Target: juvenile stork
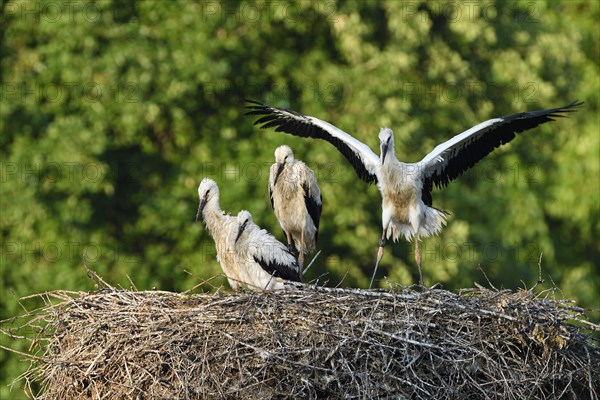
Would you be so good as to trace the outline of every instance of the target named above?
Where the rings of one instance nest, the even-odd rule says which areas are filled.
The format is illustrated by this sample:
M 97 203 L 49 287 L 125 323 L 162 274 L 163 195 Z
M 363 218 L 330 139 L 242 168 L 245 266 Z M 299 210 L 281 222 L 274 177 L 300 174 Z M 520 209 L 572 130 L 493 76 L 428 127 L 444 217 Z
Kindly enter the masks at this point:
M 318 233 L 320 217 L 322 209 L 322 196 L 313 171 L 303 162 L 295 159 L 291 148 L 284 145 L 277 148 L 274 153 L 276 162 L 270 167 L 269 184 L 269 192 L 272 206 L 275 214 L 286 236 L 289 252 L 293 252 L 292 239 L 298 252 L 298 261 L 301 268 L 304 262 L 304 256 L 315 249 Z
M 285 246 L 266 231 L 254 223 L 251 214 L 245 210 L 241 210 L 237 216 L 237 228 L 234 241 L 235 245 L 236 262 L 241 272 L 241 280 L 250 288 L 255 289 L 276 290 L 285 288 L 285 280 L 302 282 L 302 270 L 294 256 L 287 250 Z
M 348 160 L 360 178 L 368 183 L 376 182 L 382 197 L 382 223 L 383 231 L 379 245 L 376 263 L 371 282 L 371 287 L 387 241 L 391 236 L 396 242 L 402 234 L 408 241 L 415 239 L 415 260 L 419 268 L 420 284 L 423 285 L 419 242 L 420 238 L 438 234 L 444 224 L 448 213 L 432 207 L 431 193 L 434 183 L 437 188 L 443 187 L 474 165 L 497 147 L 512 140 L 517 134 L 575 111 L 582 103 L 576 102 L 557 108 L 520 113 L 487 120 L 438 145 L 418 163 L 402 163 L 395 156 L 393 132 L 388 128 L 382 128 L 379 133 L 381 159 L 366 145 L 328 122 L 290 110 L 248 100 L 250 111 L 246 114 L 262 116 L 255 123 L 264 128 L 275 127 L 275 130 L 298 136 L 324 139 L 334 145 Z
M 196 218 L 196 222 L 200 218 L 203 220 L 209 232 L 215 243 L 217 254 L 217 259 L 230 285 L 234 290 L 238 289 L 242 286 L 243 276 L 236 261 L 235 250 L 235 235 L 238 230 L 238 221 L 236 217 L 224 214 L 219 205 L 219 189 L 216 182 L 208 178 L 204 178 L 199 185 L 198 192 L 200 201 Z

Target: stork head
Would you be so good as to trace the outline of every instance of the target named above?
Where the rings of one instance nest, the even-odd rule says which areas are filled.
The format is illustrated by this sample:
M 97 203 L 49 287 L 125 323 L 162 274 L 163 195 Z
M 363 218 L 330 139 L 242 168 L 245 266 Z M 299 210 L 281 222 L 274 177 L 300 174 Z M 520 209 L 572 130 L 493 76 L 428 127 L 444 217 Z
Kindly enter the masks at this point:
M 198 188 L 198 193 L 200 201 L 196 217 L 196 222 L 201 217 L 203 217 L 203 212 L 205 207 L 207 203 L 213 199 L 218 199 L 219 194 L 219 190 L 216 182 L 208 178 L 204 178 L 201 182 Z
M 238 213 L 237 218 L 238 230 L 237 235 L 235 240 L 236 244 L 245 230 L 246 230 L 247 226 L 253 222 L 251 214 L 246 210 L 242 210 Z
M 388 152 L 394 153 L 394 142 L 393 133 L 391 129 L 385 127 L 381 128 L 379 134 L 380 144 L 381 164 L 383 165 Z
M 276 184 L 278 179 L 284 168 L 286 163 L 294 160 L 292 149 L 286 145 L 282 145 L 277 148 L 274 153 L 277 166 L 276 172 L 273 184 L 274 185 Z

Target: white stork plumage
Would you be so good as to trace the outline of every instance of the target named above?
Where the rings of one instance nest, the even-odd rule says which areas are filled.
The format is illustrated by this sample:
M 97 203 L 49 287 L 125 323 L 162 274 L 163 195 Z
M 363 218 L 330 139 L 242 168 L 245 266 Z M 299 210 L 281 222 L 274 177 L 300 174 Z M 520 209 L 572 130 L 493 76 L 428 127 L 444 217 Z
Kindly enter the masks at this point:
M 198 188 L 198 192 L 200 201 L 196 218 L 196 222 L 200 218 L 203 220 L 209 232 L 215 243 L 217 254 L 217 259 L 230 285 L 234 290 L 239 289 L 242 285 L 243 277 L 237 264 L 236 260 L 234 247 L 235 243 L 235 235 L 238 230 L 238 222 L 237 218 L 226 214 L 220 209 L 219 200 L 219 189 L 215 181 L 205 177 L 201 182 Z
M 298 261 L 301 268 L 304 263 L 304 256 L 315 249 L 318 233 L 320 217 L 322 209 L 322 196 L 313 171 L 303 162 L 295 159 L 292 150 L 289 146 L 284 145 L 277 148 L 274 153 L 276 162 L 270 167 L 269 184 L 269 192 L 272 206 L 275 214 L 286 236 L 289 252 L 293 252 L 292 239 L 298 252 Z
M 293 255 L 287 251 L 286 247 L 266 231 L 259 228 L 252 220 L 250 213 L 244 210 L 240 211 L 236 217 L 226 214 L 220 209 L 218 185 L 212 179 L 206 178 L 201 181 L 198 190 L 200 200 L 196 220 L 202 219 L 215 243 L 217 254 L 217 259 L 232 289 L 236 290 L 244 286 L 269 290 L 283 288 L 285 280 L 289 280 L 301 282 L 301 269 Z
M 423 285 L 419 244 L 420 238 L 438 234 L 445 222 L 446 212 L 433 208 L 431 192 L 434 184 L 438 188 L 443 187 L 466 171 L 500 145 L 507 143 L 520 133 L 576 110 L 582 103 L 577 101 L 559 108 L 526 112 L 490 119 L 475 126 L 437 146 L 418 163 L 402 163 L 395 157 L 393 133 L 389 128 L 382 128 L 379 133 L 381 159 L 366 145 L 328 122 L 287 109 L 275 107 L 255 101 L 247 100 L 250 104 L 248 115 L 262 116 L 256 122 L 262 128 L 274 127 L 276 131 L 298 136 L 324 139 L 334 145 L 348 160 L 360 178 L 368 183 L 376 182 L 382 197 L 382 223 L 383 231 L 378 250 L 377 259 L 370 287 L 373 282 L 387 239 L 392 237 L 395 242 L 402 235 L 408 240 L 415 239 L 415 260 L 419 268 L 420 284 Z
M 237 216 L 237 228 L 234 241 L 235 245 L 236 262 L 241 273 L 241 279 L 248 287 L 253 289 L 276 290 L 285 288 L 285 280 L 302 282 L 302 270 L 294 256 L 289 252 L 285 245 L 280 242 L 265 230 L 254 223 L 251 214 L 245 210 L 241 210 Z

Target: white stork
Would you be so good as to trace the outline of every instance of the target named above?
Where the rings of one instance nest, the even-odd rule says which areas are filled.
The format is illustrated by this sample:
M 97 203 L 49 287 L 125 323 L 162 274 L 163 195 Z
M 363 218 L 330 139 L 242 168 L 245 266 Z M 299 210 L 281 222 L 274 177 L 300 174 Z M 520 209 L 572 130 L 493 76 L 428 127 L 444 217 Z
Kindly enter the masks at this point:
M 271 290 L 283 289 L 286 285 L 284 280 L 302 282 L 302 270 L 294 256 L 287 250 L 286 246 L 266 231 L 254 223 L 251 214 L 245 210 L 241 210 L 237 216 L 237 228 L 234 241 L 235 245 L 236 262 L 241 273 L 241 279 L 249 288 Z
M 198 211 L 196 217 L 196 222 L 200 218 L 203 220 L 209 232 L 215 243 L 217 254 L 217 259 L 232 289 L 236 290 L 242 286 L 242 275 L 237 264 L 236 260 L 234 247 L 235 243 L 235 235 L 238 230 L 238 221 L 236 217 L 224 214 L 219 205 L 219 189 L 216 182 L 208 178 L 204 178 L 199 185 L 198 192 L 200 200 Z
M 269 192 L 272 206 L 275 214 L 286 236 L 289 252 L 293 252 L 292 239 L 298 252 L 298 262 L 302 268 L 304 261 L 304 256 L 315 249 L 318 233 L 320 217 L 322 209 L 322 196 L 313 172 L 303 161 L 295 160 L 291 147 L 283 145 L 277 148 L 274 153 L 276 162 L 270 167 L 269 184 Z
M 485 121 L 438 145 L 418 163 L 402 163 L 395 157 L 393 133 L 389 128 L 382 128 L 379 132 L 381 159 L 366 145 L 328 122 L 290 110 L 276 107 L 247 99 L 250 104 L 248 115 L 262 115 L 256 122 L 262 128 L 275 127 L 275 130 L 298 136 L 324 139 L 334 145 L 352 165 L 360 178 L 368 183 L 376 182 L 382 197 L 382 223 L 383 231 L 379 246 L 371 287 L 388 238 L 398 241 L 401 234 L 408 240 L 415 239 L 415 260 L 419 268 L 420 284 L 423 285 L 419 244 L 420 238 L 437 234 L 445 223 L 446 212 L 433 208 L 431 192 L 434 184 L 439 188 L 445 186 L 483 158 L 497 147 L 510 141 L 520 133 L 576 110 L 582 103 L 576 102 L 557 108 L 519 113 Z

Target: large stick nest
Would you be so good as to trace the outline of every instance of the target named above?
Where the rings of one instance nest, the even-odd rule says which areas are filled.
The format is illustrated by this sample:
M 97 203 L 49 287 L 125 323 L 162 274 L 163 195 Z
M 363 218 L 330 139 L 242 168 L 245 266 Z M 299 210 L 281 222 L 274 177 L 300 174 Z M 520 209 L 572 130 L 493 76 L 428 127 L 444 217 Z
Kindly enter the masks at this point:
M 598 398 L 600 377 L 600 348 L 597 341 L 598 325 L 589 322 L 581 310 L 546 293 L 498 291 L 480 288 L 464 290 L 457 294 L 439 289 L 414 290 L 398 286 L 390 291 L 304 287 L 276 292 L 246 292 L 191 295 L 152 291 L 143 292 L 109 289 L 89 293 L 58 291 L 44 294 L 47 306 L 26 315 L 26 326 L 9 332 L 5 325 L 15 326 L 17 320 L 3 321 L 3 332 L 14 336 L 25 329 L 35 335 L 32 367 L 22 377 L 36 399 L 120 399 L 124 398 L 171 399 L 366 398 L 457 399 Z

